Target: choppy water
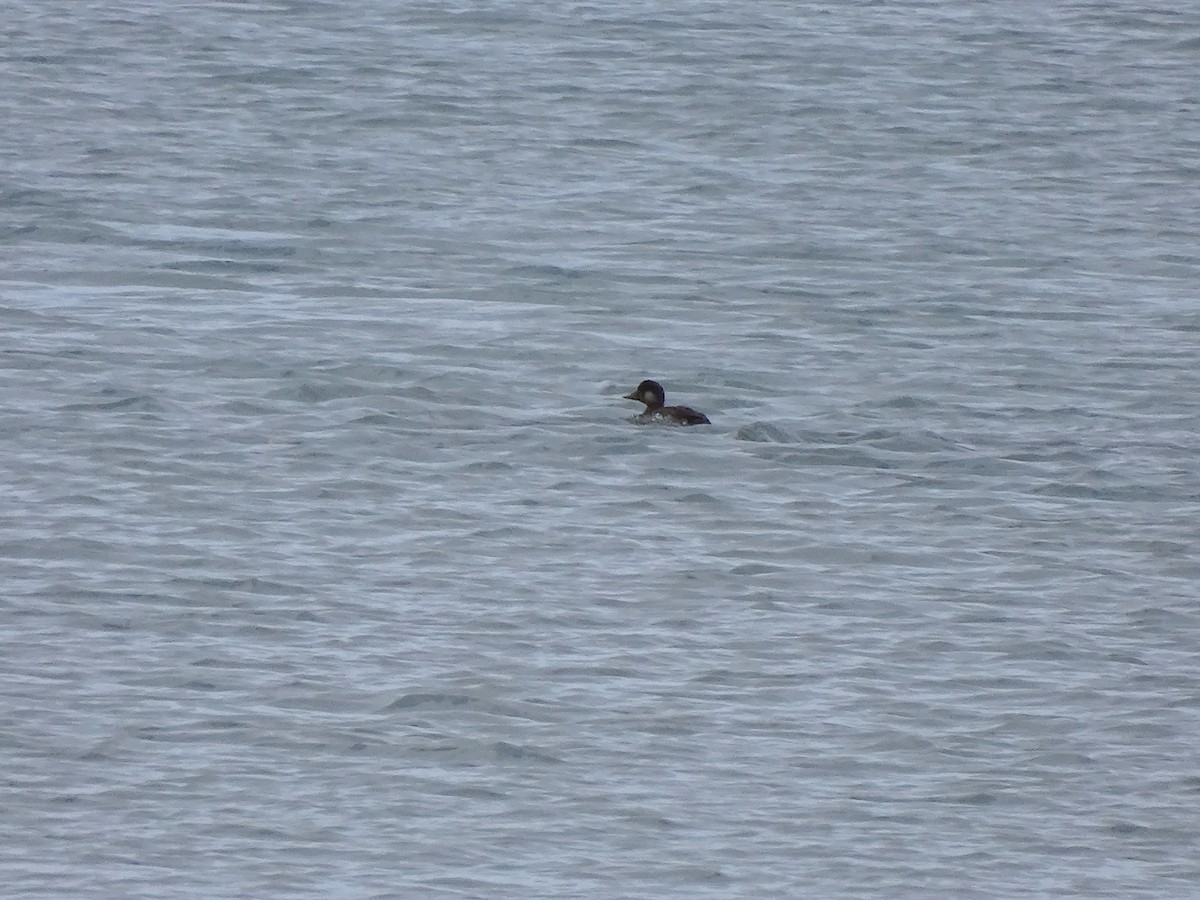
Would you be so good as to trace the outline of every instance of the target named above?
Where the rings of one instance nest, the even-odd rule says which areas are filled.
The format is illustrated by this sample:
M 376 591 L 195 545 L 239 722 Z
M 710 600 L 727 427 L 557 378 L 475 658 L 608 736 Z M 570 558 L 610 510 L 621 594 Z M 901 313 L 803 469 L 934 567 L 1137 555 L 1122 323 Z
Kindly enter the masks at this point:
M 1200 303 L 1200 103 L 1196 94 L 1200 11 L 1114 2 L 978 4 L 661 3 L 9 3 L 0 62 L 0 584 L 0 874 L 10 897 L 1200 897 L 1200 546 Z M 624 393 L 645 376 L 714 419 L 711 429 L 637 428 Z

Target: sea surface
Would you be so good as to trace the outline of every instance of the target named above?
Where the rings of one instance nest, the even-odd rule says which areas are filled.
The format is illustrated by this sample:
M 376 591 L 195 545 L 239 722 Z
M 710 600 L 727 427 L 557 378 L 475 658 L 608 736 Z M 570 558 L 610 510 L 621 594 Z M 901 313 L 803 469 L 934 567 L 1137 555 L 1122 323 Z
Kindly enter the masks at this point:
M 104 2 L 9 0 L 0 33 L 0 881 L 11 898 L 1198 898 L 1200 885 L 1200 6 L 1130 2 L 547 2 Z M 711 427 L 636 426 L 626 393 L 647 376 L 713 419 Z

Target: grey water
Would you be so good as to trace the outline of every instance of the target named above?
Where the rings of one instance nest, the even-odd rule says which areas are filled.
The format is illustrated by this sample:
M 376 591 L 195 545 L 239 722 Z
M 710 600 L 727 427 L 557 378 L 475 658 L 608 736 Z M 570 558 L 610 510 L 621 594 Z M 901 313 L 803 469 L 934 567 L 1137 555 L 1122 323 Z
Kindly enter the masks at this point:
M 9 2 L 4 7 L 0 71 L 0 881 L 9 897 L 1194 898 L 1200 893 L 1200 7 L 1093 0 L 1041 3 L 604 2 Z M 625 394 L 646 376 L 713 419 L 710 428 L 639 427 Z

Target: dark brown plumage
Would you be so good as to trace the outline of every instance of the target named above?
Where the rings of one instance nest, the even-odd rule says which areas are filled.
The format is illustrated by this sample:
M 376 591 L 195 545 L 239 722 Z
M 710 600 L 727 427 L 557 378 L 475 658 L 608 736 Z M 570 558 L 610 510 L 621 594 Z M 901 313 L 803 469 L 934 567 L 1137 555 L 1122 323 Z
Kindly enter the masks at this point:
M 690 407 L 684 406 L 665 406 L 665 391 L 658 382 L 651 380 L 644 380 L 629 394 L 624 398 L 644 403 L 646 409 L 634 419 L 639 423 L 646 423 L 656 421 L 663 421 L 681 425 L 692 425 L 711 424 L 710 420 L 702 413 Z

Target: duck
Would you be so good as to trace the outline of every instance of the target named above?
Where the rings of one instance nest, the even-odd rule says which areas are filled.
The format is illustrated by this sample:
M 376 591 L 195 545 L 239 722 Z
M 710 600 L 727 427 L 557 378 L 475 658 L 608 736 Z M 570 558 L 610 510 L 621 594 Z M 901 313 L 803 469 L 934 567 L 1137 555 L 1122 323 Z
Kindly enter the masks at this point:
M 642 381 L 635 390 L 628 394 L 623 398 L 644 403 L 646 409 L 633 420 L 638 423 L 643 424 L 658 421 L 687 426 L 711 424 L 710 420 L 702 413 L 688 406 L 665 406 L 665 392 L 661 384 L 656 381 L 647 379 Z

